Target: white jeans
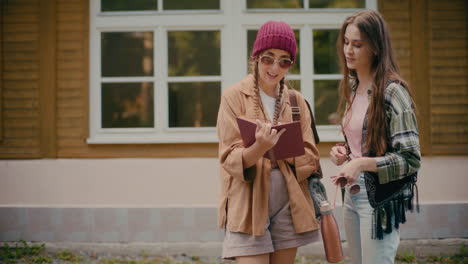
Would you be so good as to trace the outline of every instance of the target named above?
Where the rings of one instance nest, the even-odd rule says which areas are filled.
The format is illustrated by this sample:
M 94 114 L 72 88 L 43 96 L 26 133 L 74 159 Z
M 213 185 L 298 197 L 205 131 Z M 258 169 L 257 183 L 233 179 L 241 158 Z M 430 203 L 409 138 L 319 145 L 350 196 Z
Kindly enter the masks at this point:
M 344 225 L 352 264 L 393 264 L 394 262 L 400 239 L 399 230 L 393 228 L 392 234 L 384 234 L 384 240 L 372 239 L 372 227 L 373 209 L 370 205 L 365 186 L 363 173 L 360 178 L 356 183 L 361 187 L 359 194 L 351 195 L 348 187 L 346 191 L 344 207 Z

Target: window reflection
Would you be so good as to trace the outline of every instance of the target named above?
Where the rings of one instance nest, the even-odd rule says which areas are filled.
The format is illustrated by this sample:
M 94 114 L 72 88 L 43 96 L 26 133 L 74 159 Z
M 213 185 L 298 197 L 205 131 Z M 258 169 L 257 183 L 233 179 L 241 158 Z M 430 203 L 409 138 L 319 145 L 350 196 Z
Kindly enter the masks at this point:
M 153 76 L 153 32 L 103 32 L 101 35 L 102 76 L 105 77 L 143 76 Z
M 220 3 L 219 5 L 220 0 L 195 0 L 197 1 L 191 0 L 164 0 L 163 5 L 164 9 L 167 10 L 178 10 L 199 9 L 220 9 Z
M 122 0 L 101 0 L 101 9 L 103 12 L 112 11 L 140 11 L 153 10 L 157 10 L 157 0 L 138 0 L 134 1 Z
M 297 51 L 296 60 L 289 70 L 289 73 L 294 74 L 299 74 L 300 72 L 300 35 L 299 30 L 294 30 L 295 35 L 297 44 Z M 247 53 L 248 59 L 248 63 L 250 60 L 251 53 L 252 51 L 253 45 L 255 41 L 258 30 L 248 30 L 247 33 L 247 39 L 248 55 Z M 249 66 L 246 68 L 249 69 Z
M 247 8 L 303 8 L 303 0 L 247 0 Z
M 364 8 L 365 6 L 365 0 L 309 0 L 309 7 L 312 8 Z
M 173 31 L 168 33 L 168 57 L 169 63 L 168 68 L 169 76 L 199 76 L 220 75 L 221 68 L 220 47 L 220 31 Z
M 217 113 L 219 105 L 221 91 L 219 82 L 198 82 L 194 83 L 169 83 L 169 127 L 214 127 L 216 124 Z
M 298 90 L 296 91 L 301 91 L 301 81 L 299 80 L 287 80 L 286 85 L 287 83 L 288 88 Z
M 131 128 L 154 127 L 154 121 L 153 84 L 149 82 L 142 83 L 102 83 L 102 128 Z
M 313 42 L 314 60 L 314 72 L 317 74 L 334 74 L 340 72 L 338 64 L 338 60 L 336 48 L 336 43 L 339 32 L 339 30 L 314 30 L 313 32 L 314 44 Z
M 336 111 L 339 101 L 338 91 L 339 81 L 341 80 L 315 80 L 314 83 L 314 104 L 316 121 L 318 125 L 339 125 L 339 117 Z

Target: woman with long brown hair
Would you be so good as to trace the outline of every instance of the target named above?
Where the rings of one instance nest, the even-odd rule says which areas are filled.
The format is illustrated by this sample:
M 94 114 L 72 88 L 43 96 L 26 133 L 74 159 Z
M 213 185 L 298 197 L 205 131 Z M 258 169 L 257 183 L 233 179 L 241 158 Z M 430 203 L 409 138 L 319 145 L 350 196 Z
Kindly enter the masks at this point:
M 219 139 L 219 156 L 221 167 L 221 196 L 218 212 L 218 225 L 226 231 L 223 246 L 223 258 L 236 259 L 236 263 L 263 264 L 293 264 L 298 247 L 318 240 L 318 223 L 316 219 L 313 205 L 308 189 L 308 176 L 318 170 L 318 151 L 315 145 L 310 125 L 311 119 L 305 100 L 300 94 L 296 93 L 298 105 L 301 113 L 301 127 L 305 154 L 297 157 L 274 161 L 264 157 L 265 153 L 275 145 L 284 130 L 278 131 L 271 129 L 272 125 L 292 122 L 292 112 L 289 99 L 290 91 L 284 80 L 290 66 L 296 61 L 296 42 L 294 33 L 290 26 L 284 22 L 270 21 L 262 25 L 258 32 L 251 56 L 251 73 L 241 81 L 226 89 L 222 95 L 217 122 L 217 131 Z M 257 123 L 255 143 L 248 147 L 244 147 L 236 119 L 238 117 Z
M 399 225 L 406 221 L 405 212 L 412 209 L 412 202 L 417 173 L 420 167 L 420 155 L 419 138 L 414 104 L 408 85 L 401 76 L 391 45 L 388 28 L 382 16 L 377 11 L 365 10 L 356 13 L 346 19 L 342 26 L 338 39 L 337 47 L 344 79 L 340 82 L 340 105 L 339 109 L 342 119 L 342 128 L 347 143 L 334 146 L 330 153 L 332 161 L 337 165 L 343 165 L 334 180 L 337 185 L 340 177 L 346 178 L 349 186 L 345 188 L 344 222 L 352 263 L 378 264 L 393 263 L 399 243 Z

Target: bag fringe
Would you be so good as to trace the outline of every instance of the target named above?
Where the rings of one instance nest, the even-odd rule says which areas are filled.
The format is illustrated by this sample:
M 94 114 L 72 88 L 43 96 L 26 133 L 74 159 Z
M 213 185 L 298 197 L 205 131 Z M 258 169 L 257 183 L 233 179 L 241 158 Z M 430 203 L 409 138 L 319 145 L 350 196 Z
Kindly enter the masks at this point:
M 384 238 L 384 234 L 390 234 L 394 228 L 398 230 L 400 226 L 400 224 L 404 224 L 407 220 L 406 216 L 406 212 L 409 211 L 413 212 L 415 207 L 418 214 L 420 210 L 418 192 L 418 188 L 416 184 L 412 183 L 410 187 L 411 193 L 412 194 L 410 199 L 405 199 L 403 195 L 400 195 L 394 199 L 383 205 L 374 209 L 372 223 L 373 227 L 372 234 L 372 239 L 376 239 L 381 240 Z M 414 199 L 416 199 L 416 207 L 414 204 Z M 383 223 L 385 220 L 385 229 Z

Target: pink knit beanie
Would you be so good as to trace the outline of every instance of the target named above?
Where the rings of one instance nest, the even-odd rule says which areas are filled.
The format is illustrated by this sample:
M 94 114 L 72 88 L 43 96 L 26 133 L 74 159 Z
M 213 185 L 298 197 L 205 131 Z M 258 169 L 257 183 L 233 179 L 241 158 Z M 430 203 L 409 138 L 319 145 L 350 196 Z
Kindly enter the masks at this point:
M 273 48 L 288 51 L 291 57 L 291 60 L 295 61 L 296 53 L 296 41 L 294 32 L 290 26 L 286 23 L 281 21 L 268 21 L 262 25 L 258 32 L 253 48 L 251 56 L 253 60 L 258 54 L 260 52 L 264 50 Z

